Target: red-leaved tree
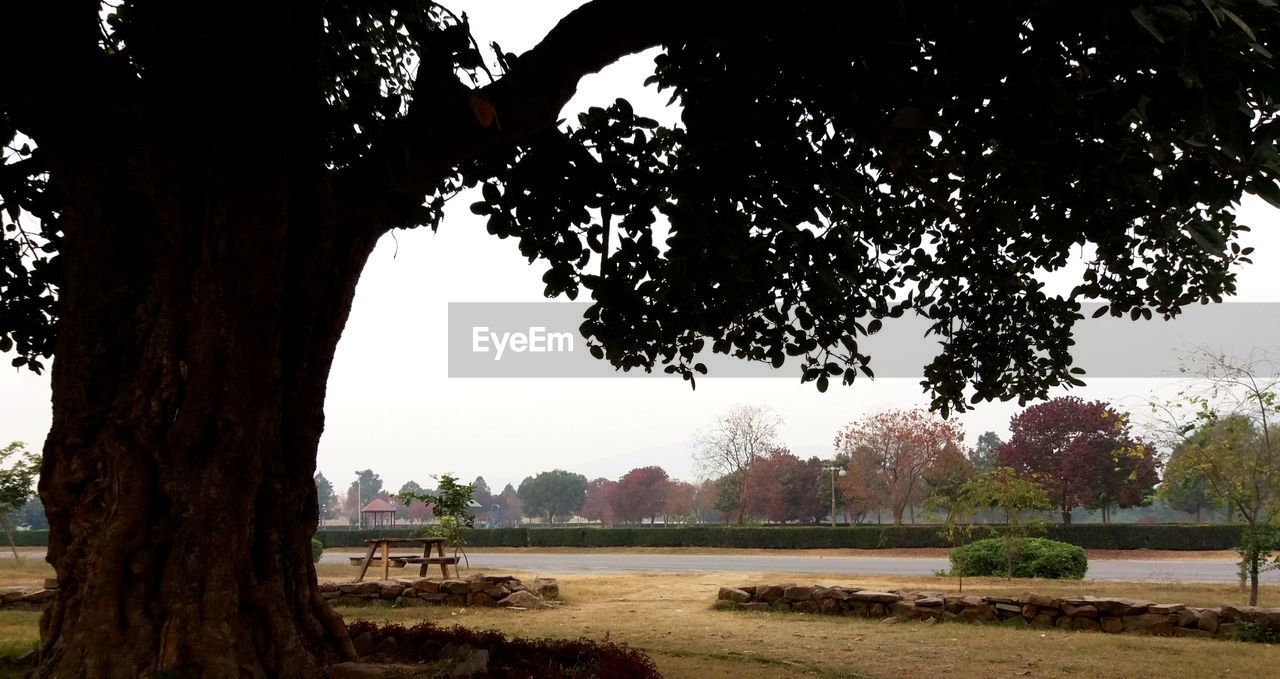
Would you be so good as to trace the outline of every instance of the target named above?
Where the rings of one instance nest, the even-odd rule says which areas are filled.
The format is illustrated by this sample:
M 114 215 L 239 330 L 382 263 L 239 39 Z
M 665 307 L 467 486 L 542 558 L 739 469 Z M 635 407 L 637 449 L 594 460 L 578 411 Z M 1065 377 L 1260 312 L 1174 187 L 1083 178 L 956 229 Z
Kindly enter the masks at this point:
M 776 448 L 754 461 L 743 487 L 743 502 L 749 514 L 774 522 L 809 521 L 826 514 L 827 509 L 819 497 L 818 489 L 822 463 L 816 458 L 802 460 L 784 448 Z
M 605 478 L 597 478 L 589 483 L 580 515 L 588 520 L 597 521 L 606 524 L 613 524 L 616 520 L 614 505 L 619 483 Z
M 942 420 L 922 410 L 891 410 L 865 417 L 849 424 L 836 435 L 836 451 L 850 456 L 852 466 L 859 465 L 870 473 L 885 494 L 895 525 L 901 525 L 905 511 L 922 498 L 926 489 L 923 478 L 946 447 L 958 445 L 964 434 L 957 423 Z
M 666 499 L 662 513 L 667 520 L 676 519 L 685 520 L 696 515 L 695 506 L 695 500 L 698 488 L 691 483 L 673 479 L 668 482 L 666 490 Z
M 1011 439 L 996 452 L 999 463 L 1024 473 L 1036 473 L 1060 512 L 1064 523 L 1070 523 L 1072 509 L 1082 506 L 1101 510 L 1103 521 L 1109 522 L 1111 506 L 1136 506 L 1149 497 L 1158 479 L 1156 458 L 1151 447 L 1132 436 L 1127 416 L 1101 401 L 1085 401 L 1077 397 L 1060 397 L 1029 407 L 1011 420 Z
M 646 518 L 653 518 L 661 514 L 665 505 L 667 488 L 669 478 L 665 470 L 657 466 L 649 466 L 631 470 L 619 480 L 617 491 L 614 496 L 614 513 L 620 521 L 639 523 Z
M 415 500 L 409 504 L 408 513 L 408 519 L 412 522 L 422 524 L 428 521 L 434 517 L 434 513 L 429 505 L 419 500 Z

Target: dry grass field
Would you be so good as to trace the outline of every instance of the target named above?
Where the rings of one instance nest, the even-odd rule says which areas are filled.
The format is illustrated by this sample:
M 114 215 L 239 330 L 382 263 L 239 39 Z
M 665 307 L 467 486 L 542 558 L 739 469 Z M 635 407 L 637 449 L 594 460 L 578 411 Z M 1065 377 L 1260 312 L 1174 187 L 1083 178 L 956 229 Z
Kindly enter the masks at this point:
M 560 577 L 563 604 L 545 611 L 382 606 L 340 609 L 345 618 L 409 624 L 422 621 L 497 629 L 509 634 L 535 637 L 612 639 L 649 652 L 666 677 L 753 679 L 771 677 L 845 677 L 985 679 L 989 677 L 1145 677 L 1162 676 L 1267 677 L 1280 675 L 1280 651 L 1270 646 L 1232 642 L 1006 628 L 960 624 L 897 623 L 799 614 L 717 612 L 709 608 L 719 585 L 781 583 L 860 585 L 880 589 L 898 587 L 954 592 L 957 581 L 947 578 L 828 577 L 791 573 L 702 573 L 694 574 L 639 574 Z M 1243 602 L 1235 585 L 1065 582 L 966 579 L 965 592 L 1014 595 L 1029 591 L 1065 595 L 1120 596 L 1191 605 L 1212 605 Z M 37 639 L 38 613 L 0 611 L 0 655 L 32 649 Z M 39 558 L 0 561 L 0 585 L 36 585 L 52 572 Z M 322 564 L 318 570 L 322 580 L 349 580 L 355 569 L 344 564 Z M 1280 606 L 1280 590 L 1265 588 L 1263 605 Z
M 561 577 L 564 606 L 549 610 L 517 612 L 491 609 L 385 608 L 343 609 L 345 617 L 410 624 L 419 620 L 491 628 L 522 636 L 609 639 L 625 642 L 649 652 L 667 677 L 752 679 L 778 676 L 935 678 L 1046 677 L 1253 676 L 1274 676 L 1280 657 L 1273 647 L 1230 642 L 1017 629 L 960 624 L 896 623 L 798 614 L 715 612 L 709 606 L 721 584 L 782 583 L 856 584 L 879 588 L 898 586 L 954 592 L 954 580 L 939 578 L 897 580 L 855 576 L 833 579 L 783 573 L 719 573 L 715 574 L 644 574 Z M 1115 595 L 1194 605 L 1240 601 L 1238 590 L 1230 586 L 1008 582 L 997 579 L 967 581 L 966 591 L 989 593 L 1021 593 L 1030 589 L 1044 593 Z M 1280 595 L 1271 590 L 1268 603 L 1280 606 Z

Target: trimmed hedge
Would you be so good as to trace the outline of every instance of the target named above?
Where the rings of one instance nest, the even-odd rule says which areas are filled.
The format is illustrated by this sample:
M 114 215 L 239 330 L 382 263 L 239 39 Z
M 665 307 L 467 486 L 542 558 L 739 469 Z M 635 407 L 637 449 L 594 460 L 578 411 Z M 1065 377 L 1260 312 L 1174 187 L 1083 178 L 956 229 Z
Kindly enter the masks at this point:
M 951 548 L 934 525 L 798 526 L 741 527 L 718 525 L 694 525 L 675 527 L 627 527 L 607 528 L 576 526 L 549 528 L 524 527 L 468 530 L 467 545 L 475 547 L 699 547 L 765 549 L 803 549 L 826 548 L 866 549 L 931 547 Z M 1233 550 L 1239 544 L 1242 527 L 1238 524 L 1051 524 L 1041 537 L 1071 544 L 1087 549 Z M 421 534 L 421 529 L 367 530 L 321 530 L 315 535 L 327 547 L 363 547 L 364 540 L 378 537 L 413 537 Z M 15 534 L 19 545 L 43 544 L 48 531 L 22 531 Z M 22 541 L 35 538 L 37 533 L 39 542 Z
M 48 529 L 42 529 L 40 530 L 13 530 L 12 534 L 15 546 L 25 547 L 30 546 L 47 546 L 48 542 Z M 0 543 L 7 544 L 7 539 L 0 533 Z
M 804 549 L 827 548 L 865 549 L 901 548 L 946 548 L 951 546 L 941 535 L 938 526 L 858 526 L 833 528 L 824 526 L 752 527 L 732 527 L 716 525 L 679 527 L 610 527 L 526 528 L 528 546 L 559 547 L 698 547 L 768 549 Z M 1241 528 L 1237 525 L 1204 525 L 1073 524 L 1069 525 L 1050 525 L 1043 537 L 1089 549 L 1222 550 L 1234 549 L 1239 542 Z M 508 547 L 519 543 L 518 537 L 502 543 Z
M 325 548 L 344 547 L 366 547 L 365 540 L 377 538 L 403 538 L 422 537 L 423 528 L 396 528 L 398 529 L 330 530 L 318 530 L 314 537 L 321 541 Z M 468 546 L 489 547 L 527 547 L 527 528 L 500 528 L 498 529 L 473 529 L 465 532 Z
M 379 538 L 402 538 L 417 537 L 421 535 L 421 529 L 366 529 L 362 530 L 318 530 L 314 537 L 320 541 L 326 549 L 331 548 L 354 547 L 367 547 L 365 540 Z
M 528 546 L 527 528 L 519 527 L 511 528 L 472 529 L 465 532 L 465 539 L 468 546 L 481 547 L 524 547 Z
M 585 532 L 596 529 L 577 527 L 553 528 L 542 529 L 534 528 L 526 529 L 527 541 L 528 546 L 535 547 L 585 547 Z
M 1087 571 L 1087 559 L 1084 550 L 1079 546 L 1041 538 L 1022 538 L 1013 541 L 1013 578 L 1082 579 Z M 955 548 L 950 552 L 951 575 L 974 577 L 1006 577 L 1009 571 L 1004 541 L 997 538 L 981 540 Z
M 1241 524 L 1114 524 L 1051 524 L 1043 537 L 1080 546 L 1087 549 L 1123 549 L 1186 550 L 1234 550 L 1240 543 L 1243 528 Z

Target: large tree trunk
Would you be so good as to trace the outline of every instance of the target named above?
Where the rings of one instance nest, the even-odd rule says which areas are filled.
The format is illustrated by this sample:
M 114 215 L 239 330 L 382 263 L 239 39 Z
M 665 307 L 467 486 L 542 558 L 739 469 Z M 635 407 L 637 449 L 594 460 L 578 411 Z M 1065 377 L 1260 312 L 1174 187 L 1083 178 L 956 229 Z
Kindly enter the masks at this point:
M 316 526 L 315 452 L 322 429 L 325 382 L 359 274 L 376 237 L 334 220 L 327 186 L 282 149 L 224 139 L 174 157 L 159 143 L 130 167 L 93 157 L 67 162 L 56 176 L 63 186 L 75 186 L 64 215 L 66 276 L 53 377 L 53 425 L 45 446 L 40 491 L 50 522 L 48 560 L 58 573 L 57 595 L 42 621 L 41 675 L 65 677 L 147 676 L 166 670 L 185 677 L 317 676 L 323 664 L 355 656 L 341 620 L 319 596 L 309 542 Z

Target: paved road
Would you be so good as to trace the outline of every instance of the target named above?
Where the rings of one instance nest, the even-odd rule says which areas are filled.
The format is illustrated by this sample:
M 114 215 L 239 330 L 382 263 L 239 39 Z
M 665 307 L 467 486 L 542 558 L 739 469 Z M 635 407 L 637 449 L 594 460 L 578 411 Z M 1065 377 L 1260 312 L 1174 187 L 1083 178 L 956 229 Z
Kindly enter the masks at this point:
M 521 570 L 547 574 L 604 574 L 630 572 L 703 572 L 726 571 L 751 572 L 792 572 L 830 574 L 897 575 L 910 576 L 931 575 L 948 567 L 947 559 L 941 558 L 898 557 L 826 557 L 777 554 L 711 555 L 606 554 L 598 553 L 526 553 L 516 552 L 488 553 L 476 551 L 469 554 L 472 568 Z M 1232 582 L 1238 578 L 1235 562 L 1200 560 L 1090 560 L 1087 578 L 1097 580 L 1167 582 Z M 325 562 L 345 562 L 350 555 L 330 552 L 322 557 Z M 1280 583 L 1280 573 L 1273 571 L 1262 576 L 1265 582 Z

